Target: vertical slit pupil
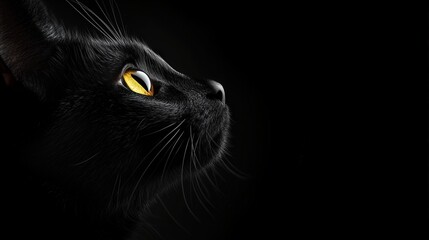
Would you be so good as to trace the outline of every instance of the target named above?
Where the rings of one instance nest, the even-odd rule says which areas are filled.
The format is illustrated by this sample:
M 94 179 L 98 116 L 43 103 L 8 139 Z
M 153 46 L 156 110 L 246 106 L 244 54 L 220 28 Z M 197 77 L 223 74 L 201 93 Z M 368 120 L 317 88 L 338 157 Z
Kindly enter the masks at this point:
M 145 81 L 144 81 L 139 77 L 137 75 L 131 74 L 132 77 L 141 85 L 145 88 L 145 90 L 149 92 L 150 90 L 147 85 Z

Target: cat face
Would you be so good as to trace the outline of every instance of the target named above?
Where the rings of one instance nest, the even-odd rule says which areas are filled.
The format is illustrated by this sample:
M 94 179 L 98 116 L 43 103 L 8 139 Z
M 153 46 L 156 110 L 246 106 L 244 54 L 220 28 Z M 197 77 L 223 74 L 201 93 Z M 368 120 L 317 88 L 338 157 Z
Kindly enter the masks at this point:
M 55 185 L 67 196 L 78 202 L 92 201 L 97 211 L 128 214 L 146 203 L 168 186 L 189 175 L 194 175 L 220 160 L 226 145 L 229 122 L 229 112 L 225 100 L 225 92 L 222 86 L 215 81 L 194 79 L 176 71 L 140 41 L 126 36 L 119 32 L 108 32 L 101 37 L 68 31 L 54 22 L 40 3 L 31 1 L 17 2 L 4 0 L 0 5 L 0 31 L 4 33 L 0 38 L 0 55 L 7 69 L 3 71 L 3 76 L 13 76 L 13 88 L 21 88 L 36 98 L 35 107 L 39 114 L 26 124 L 35 124 L 37 130 L 23 147 L 23 163 L 37 175 Z M 25 21 L 19 21 L 12 16 L 19 16 Z

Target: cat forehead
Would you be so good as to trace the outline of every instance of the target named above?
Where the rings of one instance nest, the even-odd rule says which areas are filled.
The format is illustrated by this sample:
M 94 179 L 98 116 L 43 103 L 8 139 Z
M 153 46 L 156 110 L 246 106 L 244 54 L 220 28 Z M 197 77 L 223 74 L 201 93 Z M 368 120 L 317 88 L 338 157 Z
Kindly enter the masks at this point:
M 128 55 L 136 60 L 150 60 L 164 66 L 164 67 L 171 68 L 162 57 L 161 57 L 148 47 L 143 41 L 136 38 L 126 38 L 110 39 L 102 38 L 98 36 L 94 36 L 90 34 L 75 34 L 70 34 L 66 37 L 60 40 L 60 43 L 63 47 L 71 49 L 75 48 L 80 51 L 84 51 L 93 54 L 93 53 L 104 54 L 111 56 L 120 55 Z
M 114 53 L 118 53 L 125 52 L 134 53 L 142 55 L 147 55 L 154 58 L 163 59 L 155 53 L 142 41 L 135 38 L 126 38 L 110 39 L 102 38 L 98 36 L 94 36 L 90 34 L 72 34 L 59 41 L 66 46 L 76 47 L 90 51 L 99 50 Z
M 101 55 L 105 61 L 109 59 L 120 59 L 133 62 L 137 65 L 150 66 L 155 67 L 156 73 L 167 72 L 177 77 L 189 79 L 188 77 L 172 68 L 163 58 L 156 53 L 141 40 L 133 37 L 126 37 L 114 39 L 107 39 L 99 36 L 95 36 L 92 34 L 83 34 L 78 32 L 69 35 L 59 41 L 63 47 L 73 52 L 80 54 L 83 52 L 87 54 L 81 56 L 87 60 L 92 57 L 92 61 L 99 61 Z

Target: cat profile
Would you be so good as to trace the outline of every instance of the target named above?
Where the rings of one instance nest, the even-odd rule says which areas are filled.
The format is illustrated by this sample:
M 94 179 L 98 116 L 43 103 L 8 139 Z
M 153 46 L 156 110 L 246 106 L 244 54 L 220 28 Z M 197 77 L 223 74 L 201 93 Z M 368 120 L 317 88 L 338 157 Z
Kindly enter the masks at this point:
M 41 236 L 45 239 L 127 239 L 146 208 L 172 186 L 179 186 L 185 179 L 195 177 L 221 162 L 227 145 L 230 116 L 225 100 L 225 92 L 221 84 L 212 80 L 194 79 L 176 71 L 146 45 L 136 38 L 127 36 L 117 25 L 100 19 L 89 9 L 78 1 L 70 2 L 71 6 L 94 26 L 99 34 L 81 33 L 69 30 L 58 22 L 40 0 L 0 0 L 0 69 L 1 73 L 0 102 L 2 114 L 1 126 L 3 145 L 1 149 L 5 160 L 3 180 L 9 208 L 5 215 L 8 220 L 9 230 L 19 236 Z M 27 223 L 28 233 L 20 232 L 21 224 L 13 224 L 21 220 Z M 71 229 L 73 233 L 58 237 L 63 232 Z

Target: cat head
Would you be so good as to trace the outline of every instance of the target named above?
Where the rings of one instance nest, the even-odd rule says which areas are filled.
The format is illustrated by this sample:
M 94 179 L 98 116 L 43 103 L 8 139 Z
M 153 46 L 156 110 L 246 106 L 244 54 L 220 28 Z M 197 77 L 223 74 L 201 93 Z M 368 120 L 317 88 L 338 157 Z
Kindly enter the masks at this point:
M 224 153 L 228 135 L 229 111 L 225 101 L 225 92 L 221 84 L 211 80 L 194 79 L 176 71 L 141 41 L 127 36 L 114 26 L 96 26 L 101 34 L 86 34 L 70 31 L 56 22 L 41 2 L 30 0 L 25 1 L 5 0 L 0 2 L 0 51 L 3 92 L 5 97 L 1 99 L 7 115 L 9 137 L 20 136 L 14 140 L 14 149 L 20 153 L 20 164 L 36 176 L 55 186 L 64 196 L 84 205 L 91 201 L 90 208 L 96 211 L 111 214 L 129 214 L 146 203 L 155 195 L 182 177 L 196 174 L 218 162 Z M 87 18 L 91 16 L 89 9 L 77 2 L 71 5 Z

